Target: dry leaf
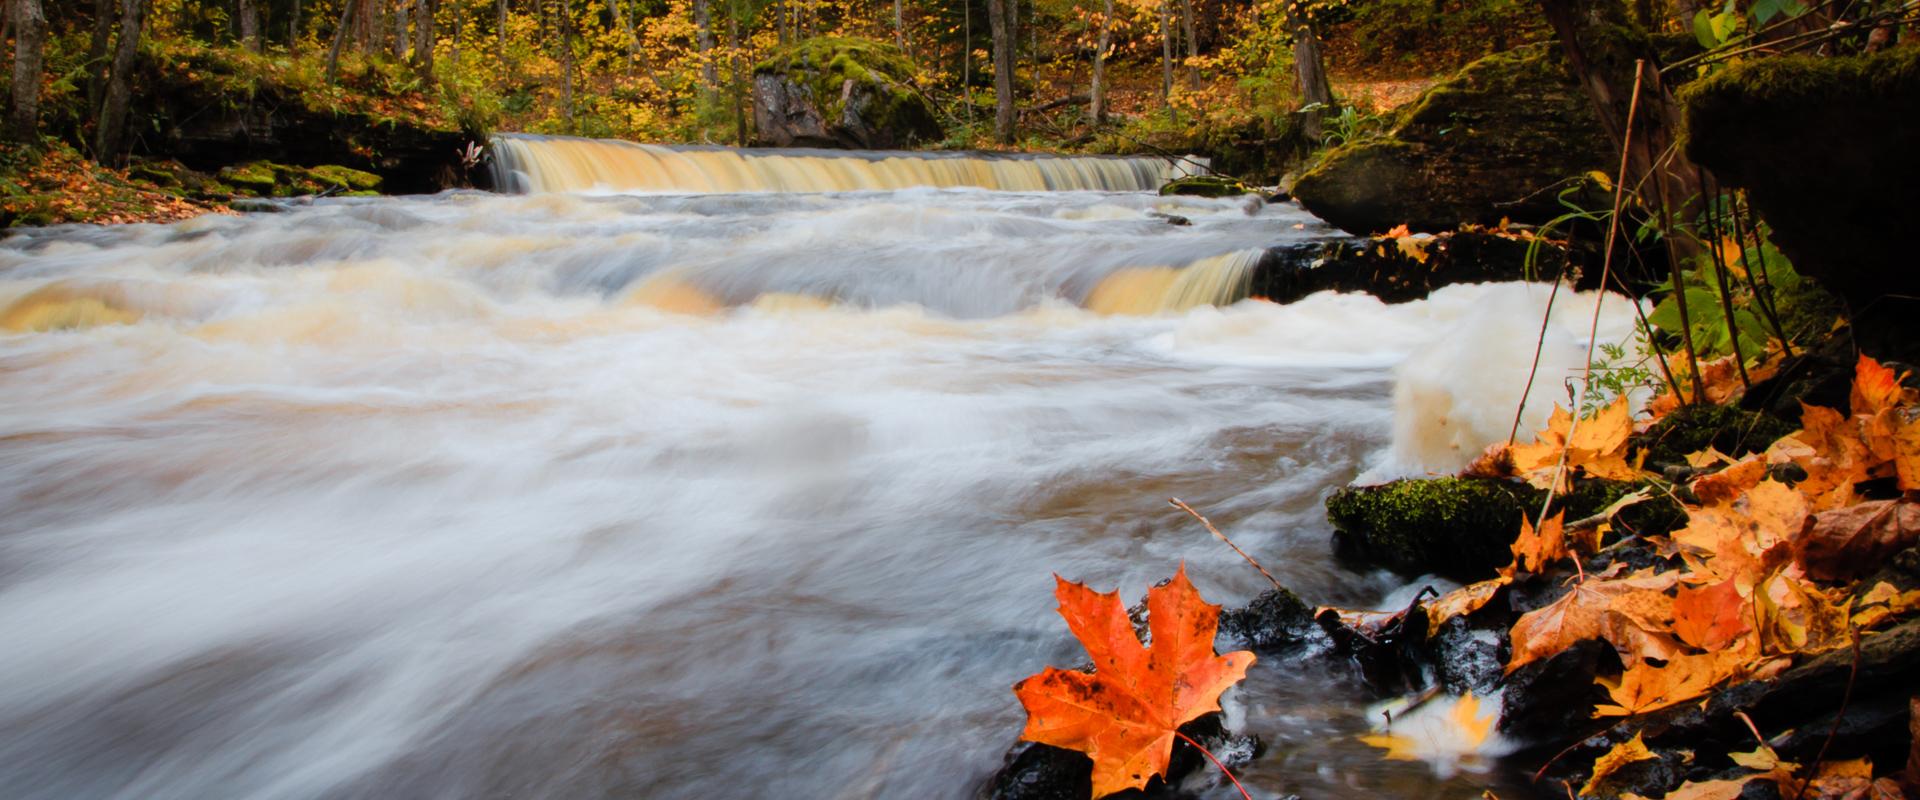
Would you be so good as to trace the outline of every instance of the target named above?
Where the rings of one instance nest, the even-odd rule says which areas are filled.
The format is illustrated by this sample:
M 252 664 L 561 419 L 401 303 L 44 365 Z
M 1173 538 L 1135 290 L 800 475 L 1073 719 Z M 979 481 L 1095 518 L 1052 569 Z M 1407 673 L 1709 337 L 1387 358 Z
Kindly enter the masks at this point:
M 1813 579 L 1829 581 L 1840 581 L 1880 569 L 1884 560 L 1920 540 L 1920 504 L 1902 499 L 1867 502 L 1817 514 L 1809 530 L 1794 542 L 1794 557 Z
M 1704 650 L 1713 650 L 1724 646 L 1752 630 L 1752 606 L 1739 592 L 1736 579 L 1729 579 L 1697 588 L 1683 584 L 1677 589 L 1673 604 L 1674 618 L 1672 630 L 1683 643 Z
M 1633 738 L 1614 747 L 1594 761 L 1591 776 L 1579 791 L 1580 796 L 1589 796 L 1609 777 L 1622 768 L 1636 762 L 1657 759 L 1657 755 L 1647 748 L 1639 732 Z
M 1836 603 L 1816 586 L 1781 572 L 1777 572 L 1756 589 L 1754 596 L 1760 618 L 1759 629 L 1769 652 L 1784 654 L 1817 654 L 1846 646 L 1850 640 L 1850 601 Z
M 1661 595 L 1679 579 L 1677 571 L 1660 574 L 1640 573 L 1620 579 L 1594 575 L 1575 585 L 1557 601 L 1521 616 L 1510 629 L 1511 655 L 1505 671 L 1509 673 L 1525 664 L 1553 656 L 1579 641 L 1592 638 L 1606 639 L 1619 650 L 1624 661 L 1638 661 L 1642 656 L 1655 657 L 1673 648 L 1672 643 L 1663 641 L 1662 625 L 1646 617 L 1658 614 L 1652 595 Z
M 1499 590 L 1511 582 L 1510 578 L 1504 576 L 1481 581 L 1458 588 L 1426 604 L 1429 626 L 1428 637 L 1437 635 L 1443 623 L 1453 618 L 1470 614 L 1484 607 L 1498 595 Z
M 1530 520 L 1522 516 L 1522 531 L 1510 547 L 1515 560 L 1503 571 L 1503 575 L 1510 577 L 1517 572 L 1536 574 L 1540 572 L 1542 567 L 1567 557 L 1568 553 L 1563 527 L 1563 514 L 1557 513 L 1542 523 L 1537 531 Z

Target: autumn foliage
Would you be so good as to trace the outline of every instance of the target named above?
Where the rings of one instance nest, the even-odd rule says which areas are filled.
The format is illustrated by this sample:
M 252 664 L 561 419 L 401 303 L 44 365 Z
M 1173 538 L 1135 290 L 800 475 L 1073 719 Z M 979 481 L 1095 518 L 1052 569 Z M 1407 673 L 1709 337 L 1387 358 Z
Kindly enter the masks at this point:
M 1485 607 L 1516 581 L 1565 578 L 1558 598 L 1519 616 L 1511 626 L 1508 673 L 1552 657 L 1585 640 L 1610 644 L 1624 668 L 1598 680 L 1610 701 L 1594 708 L 1594 717 L 1626 717 L 1699 701 L 1720 685 L 1775 675 L 1801 658 L 1849 647 L 1891 621 L 1920 608 L 1920 593 L 1866 580 L 1891 556 L 1920 540 L 1920 399 L 1891 369 L 1863 356 L 1858 360 L 1849 411 L 1804 406 L 1801 430 L 1775 442 L 1766 451 L 1737 460 L 1712 451 L 1692 456 L 1699 478 L 1670 489 L 1684 501 L 1688 524 L 1665 536 L 1624 535 L 1604 546 L 1607 521 L 1578 536 L 1556 515 L 1536 526 L 1527 520 L 1512 547 L 1514 560 L 1498 577 L 1456 590 L 1427 604 L 1432 625 Z M 1570 473 L 1618 479 L 1647 479 L 1626 452 L 1630 424 L 1622 403 L 1578 423 L 1559 411 L 1536 442 L 1489 455 L 1484 464 L 1510 459 L 1512 473 L 1539 486 L 1563 489 Z M 1734 797 L 1752 780 L 1774 780 L 1788 797 L 1901 797 L 1893 781 L 1873 779 L 1870 765 L 1845 761 L 1811 767 L 1781 762 L 1764 748 L 1735 760 L 1755 771 L 1743 778 L 1686 785 L 1667 797 Z M 1637 737 L 1604 754 L 1593 766 L 1593 781 L 1649 755 Z M 1867 498 L 1869 482 L 1897 485 L 1898 497 Z M 1606 570 L 1592 574 L 1578 571 L 1578 561 L 1605 555 Z M 1620 558 L 1625 548 L 1642 548 L 1646 558 Z M 1573 560 L 1576 573 L 1554 568 Z
M 1060 613 L 1092 659 L 1092 673 L 1049 668 L 1016 684 L 1014 690 L 1030 716 L 1020 738 L 1086 753 L 1093 760 L 1093 796 L 1098 797 L 1131 788 L 1143 788 L 1153 776 L 1165 773 L 1178 726 L 1219 708 L 1219 695 L 1244 677 L 1255 656 L 1246 650 L 1216 656 L 1213 645 L 1220 606 L 1206 603 L 1185 576 L 1184 564 L 1169 583 L 1150 589 L 1146 598 L 1152 646 L 1143 645 L 1136 635 L 1117 592 L 1102 593 L 1056 576 Z

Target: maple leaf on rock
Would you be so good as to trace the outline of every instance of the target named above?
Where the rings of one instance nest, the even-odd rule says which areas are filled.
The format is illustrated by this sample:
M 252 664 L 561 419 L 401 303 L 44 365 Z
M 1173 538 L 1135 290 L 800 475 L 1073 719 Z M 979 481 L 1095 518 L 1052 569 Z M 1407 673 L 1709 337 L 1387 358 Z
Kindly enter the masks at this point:
M 1614 747 L 1596 759 L 1592 767 L 1591 777 L 1579 791 L 1580 796 L 1591 796 L 1597 787 L 1601 787 L 1610 776 L 1632 763 L 1659 758 L 1643 743 L 1642 733 L 1636 733 L 1633 738 Z
M 1619 480 L 1635 480 L 1639 473 L 1626 459 L 1629 435 L 1633 432 L 1632 415 L 1627 398 L 1623 396 L 1590 418 L 1582 418 L 1577 424 L 1570 413 L 1556 405 L 1546 429 L 1536 433 L 1536 443 L 1509 447 L 1513 469 L 1537 488 L 1553 488 L 1558 494 L 1570 490 L 1569 479 L 1576 469 L 1591 477 Z M 1557 485 L 1553 478 L 1564 454 L 1565 465 Z
M 1085 752 L 1093 760 L 1093 796 L 1098 797 L 1131 788 L 1143 788 L 1154 775 L 1165 774 L 1177 727 L 1201 715 L 1219 710 L 1219 695 L 1242 678 L 1255 657 L 1246 650 L 1215 656 L 1213 645 L 1220 606 L 1206 603 L 1187 579 L 1183 565 L 1168 585 L 1151 588 L 1146 596 L 1152 647 L 1143 646 L 1134 632 L 1117 591 L 1102 593 L 1056 576 L 1060 613 L 1095 663 L 1093 674 L 1049 667 L 1013 686 L 1029 716 L 1022 739 Z

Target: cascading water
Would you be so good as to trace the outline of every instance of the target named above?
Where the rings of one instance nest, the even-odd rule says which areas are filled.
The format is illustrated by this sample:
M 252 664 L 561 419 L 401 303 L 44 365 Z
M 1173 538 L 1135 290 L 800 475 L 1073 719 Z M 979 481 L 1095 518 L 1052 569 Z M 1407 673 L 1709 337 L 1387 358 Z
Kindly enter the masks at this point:
M 1396 415 L 1417 429 L 1428 408 L 1394 409 L 1395 365 L 1435 364 L 1421 382 L 1456 402 L 1513 402 L 1527 355 L 1500 349 L 1478 366 L 1433 350 L 1536 337 L 1544 286 L 1452 287 L 1423 302 L 1390 307 L 1363 296 L 1320 295 L 1287 307 L 1241 301 L 1251 252 L 1327 230 L 1292 206 L 1121 193 L 917 189 L 884 193 L 585 196 L 477 194 L 322 202 L 287 214 L 203 218 L 177 225 L 32 230 L 0 245 L 0 795 L 10 798 L 968 798 L 1021 726 L 1013 681 L 1083 657 L 1053 612 L 1053 571 L 1136 596 L 1182 561 L 1209 599 L 1237 604 L 1258 594 L 1265 581 L 1164 501 L 1175 495 L 1203 509 L 1307 598 L 1356 606 L 1378 601 L 1402 581 L 1350 574 L 1330 562 L 1320 497 L 1366 468 L 1389 466 Z M 1274 794 L 1473 797 L 1504 778 L 1387 761 L 1352 737 L 1370 728 L 1364 696 L 1340 674 L 1264 659 L 1227 708 L 1271 749 L 1240 777 Z M 1550 364 L 1579 352 L 1577 335 L 1552 333 Z M 1566 331 L 1584 330 L 1584 308 L 1567 312 Z
M 837 192 L 967 187 L 1012 191 L 1152 191 L 1173 179 L 1206 172 L 1207 160 L 1196 157 L 1043 156 L 1019 154 L 926 152 L 869 152 L 737 149 L 714 147 L 670 147 L 609 140 L 506 134 L 491 139 L 495 187 L 508 192 L 650 191 L 665 192 Z

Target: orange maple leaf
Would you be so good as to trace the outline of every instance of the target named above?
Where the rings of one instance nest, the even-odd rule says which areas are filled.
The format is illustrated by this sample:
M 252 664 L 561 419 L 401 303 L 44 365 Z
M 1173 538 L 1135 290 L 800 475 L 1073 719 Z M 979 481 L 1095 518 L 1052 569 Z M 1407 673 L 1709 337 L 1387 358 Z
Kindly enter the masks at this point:
M 1736 579 L 1731 578 L 1698 588 L 1682 584 L 1677 590 L 1673 606 L 1674 615 L 1673 632 L 1683 643 L 1705 650 L 1713 650 L 1723 647 L 1752 629 L 1751 603 L 1741 596 Z
M 1552 488 L 1560 494 L 1570 490 L 1569 478 L 1576 469 L 1592 477 L 1620 480 L 1633 480 L 1639 477 L 1638 470 L 1626 460 L 1629 436 L 1633 433 L 1632 414 L 1625 396 L 1575 425 L 1573 416 L 1556 405 L 1546 429 L 1536 433 L 1536 443 L 1509 447 L 1514 471 L 1537 488 Z M 1556 486 L 1555 474 L 1564 454 L 1565 465 Z
M 1522 521 L 1523 529 L 1510 548 L 1515 560 L 1500 573 L 1508 578 L 1520 572 L 1536 574 L 1545 566 L 1568 556 L 1568 549 L 1563 527 L 1563 513 L 1557 513 L 1552 517 L 1546 520 L 1536 530 L 1529 519 L 1523 516 Z
M 1653 574 L 1644 572 L 1622 577 L 1596 575 L 1576 584 L 1560 599 L 1521 616 L 1510 629 L 1511 656 L 1505 670 L 1509 673 L 1528 663 L 1553 656 L 1584 639 L 1599 638 L 1610 642 L 1628 664 L 1646 658 L 1668 659 L 1678 647 L 1664 633 L 1671 619 L 1671 598 L 1663 593 L 1677 582 L 1680 572 Z
M 1255 658 L 1246 650 L 1215 656 L 1213 644 L 1220 607 L 1205 602 L 1186 577 L 1183 565 L 1169 584 L 1148 590 L 1147 601 L 1152 647 L 1144 647 L 1133 631 L 1117 591 L 1102 593 L 1056 576 L 1059 611 L 1094 662 L 1093 674 L 1049 668 L 1016 684 L 1013 689 L 1030 716 L 1020 738 L 1084 752 L 1093 760 L 1093 797 L 1098 797 L 1132 788 L 1144 788 L 1151 777 L 1166 771 L 1177 727 L 1197 717 L 1219 709 L 1218 696 L 1243 677 Z

